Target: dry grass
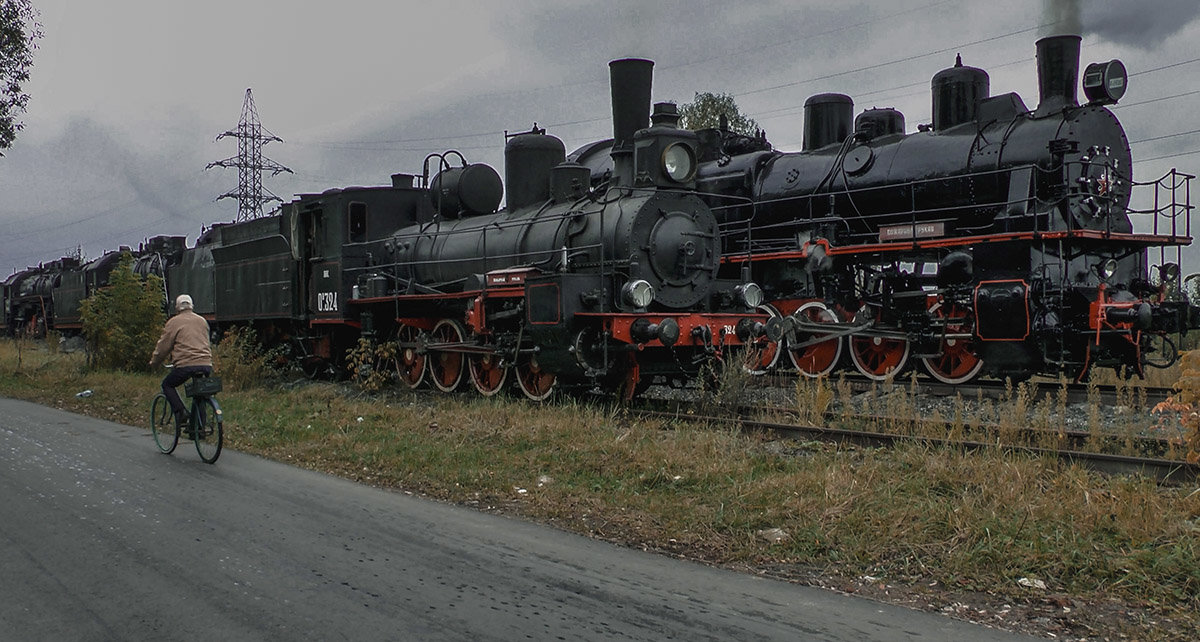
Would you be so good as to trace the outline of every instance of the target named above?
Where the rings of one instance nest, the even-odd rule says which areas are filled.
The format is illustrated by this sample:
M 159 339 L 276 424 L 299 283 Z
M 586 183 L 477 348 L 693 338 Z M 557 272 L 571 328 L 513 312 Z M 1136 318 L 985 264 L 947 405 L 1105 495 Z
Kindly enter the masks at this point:
M 1067 430 L 1091 433 L 1083 446 L 1084 450 L 1122 455 L 1144 455 L 1142 438 L 1157 437 L 1170 440 L 1182 447 L 1188 439 L 1188 426 L 1180 420 L 1180 406 L 1169 406 L 1173 413 L 1158 413 L 1148 402 L 1145 384 L 1116 379 L 1116 405 L 1102 404 L 1097 381 L 1089 382 L 1086 402 L 1068 403 L 1067 381 L 1061 379 L 1059 389 L 1038 399 L 1033 382 L 1008 383 L 999 399 L 985 397 L 980 389 L 974 396 L 959 395 L 930 409 L 929 398 L 922 396 L 915 372 L 902 379 L 877 383 L 867 392 L 855 392 L 841 375 L 836 380 L 799 378 L 796 383 L 792 412 L 799 421 L 812 424 L 830 423 L 840 428 L 955 441 L 972 441 L 1004 446 L 1061 449 Z M 1165 454 L 1157 452 L 1153 455 L 1184 459 L 1187 449 L 1178 446 Z
M 936 584 L 951 601 L 976 591 L 1010 603 L 1039 603 L 1048 596 L 1067 595 L 1085 601 L 1121 600 L 1124 626 L 1142 639 L 1185 639 L 1200 621 L 1200 492 L 1159 488 L 1145 481 L 1107 478 L 1053 461 L 1018 456 L 905 446 L 883 451 L 772 441 L 726 429 L 635 419 L 618 408 L 576 405 L 543 408 L 516 400 L 390 392 L 368 396 L 341 385 L 312 384 L 221 394 L 231 447 L 381 486 L 409 490 L 486 509 L 519 514 L 619 542 L 793 576 L 873 577 L 922 590 Z M 157 388 L 157 376 L 85 372 L 78 357 L 25 350 L 19 373 L 11 343 L 0 343 L 0 392 L 135 424 Z M 819 381 L 801 406 L 829 407 L 842 384 Z M 882 412 L 901 411 L 912 402 L 901 384 L 874 400 Z M 1029 589 L 1018 582 L 1023 578 L 1045 581 L 1047 589 Z M 959 425 L 971 419 L 958 408 L 947 421 Z M 1182 630 L 1164 626 L 1164 615 L 1184 623 Z M 1092 627 L 1100 626 L 1080 610 L 1074 617 Z M 1002 418 L 1008 411 L 996 403 L 987 412 Z M 86 387 L 95 391 L 88 400 L 72 396 Z

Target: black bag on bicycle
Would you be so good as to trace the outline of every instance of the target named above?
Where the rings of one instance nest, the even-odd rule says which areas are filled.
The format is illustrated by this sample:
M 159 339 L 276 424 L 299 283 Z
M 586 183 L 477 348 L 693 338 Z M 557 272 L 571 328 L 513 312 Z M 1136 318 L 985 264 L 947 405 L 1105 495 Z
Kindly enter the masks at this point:
M 187 398 L 201 396 L 205 397 L 214 395 L 222 390 L 222 386 L 221 379 L 217 376 L 208 376 L 193 378 L 185 382 L 184 389 Z

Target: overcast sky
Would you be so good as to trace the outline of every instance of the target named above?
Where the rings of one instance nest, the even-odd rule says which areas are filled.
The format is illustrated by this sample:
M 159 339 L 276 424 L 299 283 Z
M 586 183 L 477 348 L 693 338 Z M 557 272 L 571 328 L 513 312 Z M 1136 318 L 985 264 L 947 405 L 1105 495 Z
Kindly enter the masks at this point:
M 611 135 L 607 62 L 632 55 L 656 61 L 653 100 L 687 102 L 699 91 L 729 92 L 780 149 L 798 149 L 802 139 L 802 105 L 808 95 L 833 91 L 853 96 L 857 109 L 889 106 L 904 111 L 909 132 L 931 120 L 929 81 L 961 52 L 964 63 L 989 71 L 993 95 L 1016 90 L 1030 107 L 1037 105 L 1034 41 L 1041 35 L 1075 29 L 1041 0 L 727 1 L 641 0 L 572 1 L 346 0 L 325 3 L 282 0 L 35 0 L 46 32 L 35 58 L 24 130 L 0 162 L 0 276 L 81 249 L 86 259 L 157 234 L 186 235 L 192 244 L 203 226 L 236 218 L 236 201 L 213 199 L 237 187 L 237 169 L 203 168 L 237 153 L 235 139 L 213 140 L 237 125 L 246 88 L 252 88 L 263 125 L 285 142 L 268 144 L 263 153 L 296 173 L 264 178 L 264 185 L 282 198 L 339 186 L 386 184 L 394 172 L 419 173 L 426 154 L 452 149 L 502 170 L 503 133 L 538 125 L 564 140 L 568 150 Z M 1084 0 L 1059 4 L 1081 6 L 1082 64 L 1120 58 L 1131 72 L 1130 90 L 1116 110 L 1133 144 L 1136 179 L 1155 179 L 1172 167 L 1195 173 L 1200 165 L 1200 3 L 1195 0 Z M 1200 271 L 1199 259 L 1184 272 Z

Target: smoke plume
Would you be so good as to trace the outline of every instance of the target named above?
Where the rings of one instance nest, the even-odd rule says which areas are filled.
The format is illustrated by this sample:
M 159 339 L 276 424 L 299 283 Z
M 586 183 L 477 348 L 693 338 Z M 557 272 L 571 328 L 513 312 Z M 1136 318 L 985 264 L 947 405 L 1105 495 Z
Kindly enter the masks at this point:
M 1044 0 L 1041 36 L 1069 34 L 1081 35 L 1083 26 L 1081 0 Z

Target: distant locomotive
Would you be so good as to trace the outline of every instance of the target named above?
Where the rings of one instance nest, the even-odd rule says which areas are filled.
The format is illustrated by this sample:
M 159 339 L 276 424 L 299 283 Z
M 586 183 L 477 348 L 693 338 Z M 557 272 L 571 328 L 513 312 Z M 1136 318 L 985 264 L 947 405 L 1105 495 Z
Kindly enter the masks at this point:
M 109 285 L 112 272 L 116 269 L 123 255 L 128 253 L 133 260 L 133 272 L 143 278 L 149 275 L 164 276 L 166 266 L 184 250 L 186 238 L 179 236 L 156 236 L 144 243 L 135 251 L 125 247 L 109 252 L 83 265 L 76 265 L 63 270 L 53 290 L 55 317 L 53 327 L 60 332 L 73 334 L 83 330 L 81 307 L 84 300 L 96 293 L 98 289 Z
M 16 272 L 4 281 L 2 287 L 3 308 L 7 335 L 43 337 L 48 329 L 55 329 L 55 309 L 53 291 L 59 285 L 63 272 L 78 269 L 79 261 L 76 257 L 65 257 Z

